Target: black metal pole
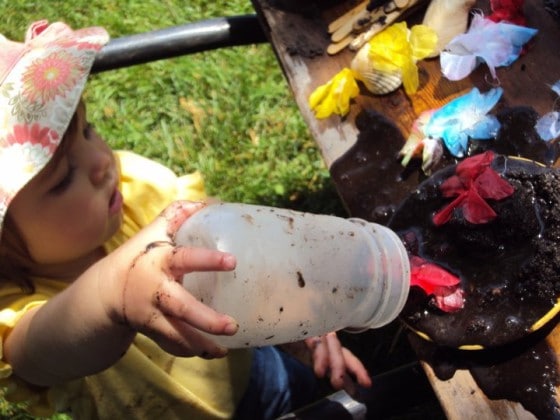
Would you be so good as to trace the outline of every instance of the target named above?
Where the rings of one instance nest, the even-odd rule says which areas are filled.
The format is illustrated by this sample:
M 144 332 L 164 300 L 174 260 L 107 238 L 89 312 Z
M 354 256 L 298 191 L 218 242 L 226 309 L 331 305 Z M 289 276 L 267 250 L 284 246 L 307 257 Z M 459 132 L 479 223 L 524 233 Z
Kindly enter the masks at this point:
M 205 20 L 134 35 L 113 39 L 100 51 L 93 64 L 92 72 L 99 72 L 153 61 L 220 48 L 268 42 L 256 15 L 239 15 L 241 16 L 224 17 Z

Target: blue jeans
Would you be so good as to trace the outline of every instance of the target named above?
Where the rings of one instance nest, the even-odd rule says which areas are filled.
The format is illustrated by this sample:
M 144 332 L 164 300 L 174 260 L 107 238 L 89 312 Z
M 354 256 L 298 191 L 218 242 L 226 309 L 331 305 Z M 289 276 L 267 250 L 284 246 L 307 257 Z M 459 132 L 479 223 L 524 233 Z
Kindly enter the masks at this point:
M 249 385 L 240 403 L 237 408 L 235 418 L 241 420 L 262 420 L 273 419 L 313 402 L 318 398 L 318 382 L 312 370 L 298 360 L 271 346 L 254 349 Z

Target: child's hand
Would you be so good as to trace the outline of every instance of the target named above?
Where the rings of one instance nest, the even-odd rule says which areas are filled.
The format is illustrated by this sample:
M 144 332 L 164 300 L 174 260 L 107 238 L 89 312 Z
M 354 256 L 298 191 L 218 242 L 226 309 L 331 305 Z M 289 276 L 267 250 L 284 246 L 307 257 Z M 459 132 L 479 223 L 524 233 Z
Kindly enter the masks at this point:
M 186 273 L 196 271 L 223 271 L 235 269 L 235 258 L 229 254 L 207 249 L 178 247 L 173 242 L 175 232 L 188 217 L 203 207 L 202 203 L 177 202 L 168 207 L 155 221 L 132 238 L 125 244 L 104 259 L 106 278 L 112 278 L 111 283 L 104 286 L 107 290 L 103 295 L 108 303 L 107 310 L 114 322 L 126 325 L 152 339 L 167 352 L 180 356 L 200 356 L 206 358 L 223 357 L 228 351 L 202 335 L 200 331 L 216 334 L 234 334 L 239 326 L 231 317 L 216 312 L 193 297 L 181 284 L 182 276 Z
M 332 332 L 322 336 L 310 338 L 305 340 L 306 345 L 312 355 L 312 360 L 314 372 L 318 377 L 322 378 L 328 375 L 332 386 L 336 389 L 344 389 L 351 394 L 353 393 L 354 384 L 349 374 L 349 372 L 361 386 L 368 387 L 372 385 L 371 379 L 366 369 L 359 359 L 349 350 L 342 346 L 335 332 Z

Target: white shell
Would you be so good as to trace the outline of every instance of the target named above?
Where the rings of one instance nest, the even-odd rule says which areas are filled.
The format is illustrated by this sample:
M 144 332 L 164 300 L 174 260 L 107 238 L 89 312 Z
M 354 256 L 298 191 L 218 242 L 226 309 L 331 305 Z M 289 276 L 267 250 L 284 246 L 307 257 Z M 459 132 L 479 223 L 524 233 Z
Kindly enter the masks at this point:
M 469 14 L 470 10 L 475 4 L 475 0 L 431 0 L 423 19 L 422 23 L 435 31 L 438 36 L 438 41 L 435 50 L 429 57 L 436 57 L 446 45 L 456 36 L 465 32 L 467 28 Z
M 380 95 L 390 93 L 398 89 L 402 83 L 401 72 L 384 72 L 373 69 L 371 71 L 361 74 L 362 78 L 361 80 L 371 93 Z
M 358 52 L 352 60 L 351 65 L 352 70 L 356 73 L 358 80 L 360 80 L 371 93 L 381 95 L 393 92 L 399 88 L 402 83 L 402 77 L 400 71 L 391 72 L 383 71 L 374 68 L 369 57 L 369 43 L 366 43 Z

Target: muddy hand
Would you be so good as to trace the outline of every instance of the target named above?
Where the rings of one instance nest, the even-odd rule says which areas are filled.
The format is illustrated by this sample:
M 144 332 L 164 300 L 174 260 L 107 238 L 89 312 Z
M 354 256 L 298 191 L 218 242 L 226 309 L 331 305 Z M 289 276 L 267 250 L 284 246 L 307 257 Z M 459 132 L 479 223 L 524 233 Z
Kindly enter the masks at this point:
M 151 224 L 110 255 L 119 269 L 112 271 L 120 273 L 114 281 L 114 319 L 151 338 L 163 349 L 178 356 L 200 356 L 205 358 L 222 357 L 228 352 L 200 333 L 202 331 L 213 334 L 234 334 L 239 326 L 231 317 L 216 312 L 196 299 L 182 286 L 181 281 L 184 274 L 195 271 L 227 271 L 235 268 L 235 259 L 232 255 L 209 249 L 177 247 L 173 240 L 176 231 L 186 219 L 205 205 L 200 203 L 178 202 L 171 205 Z

